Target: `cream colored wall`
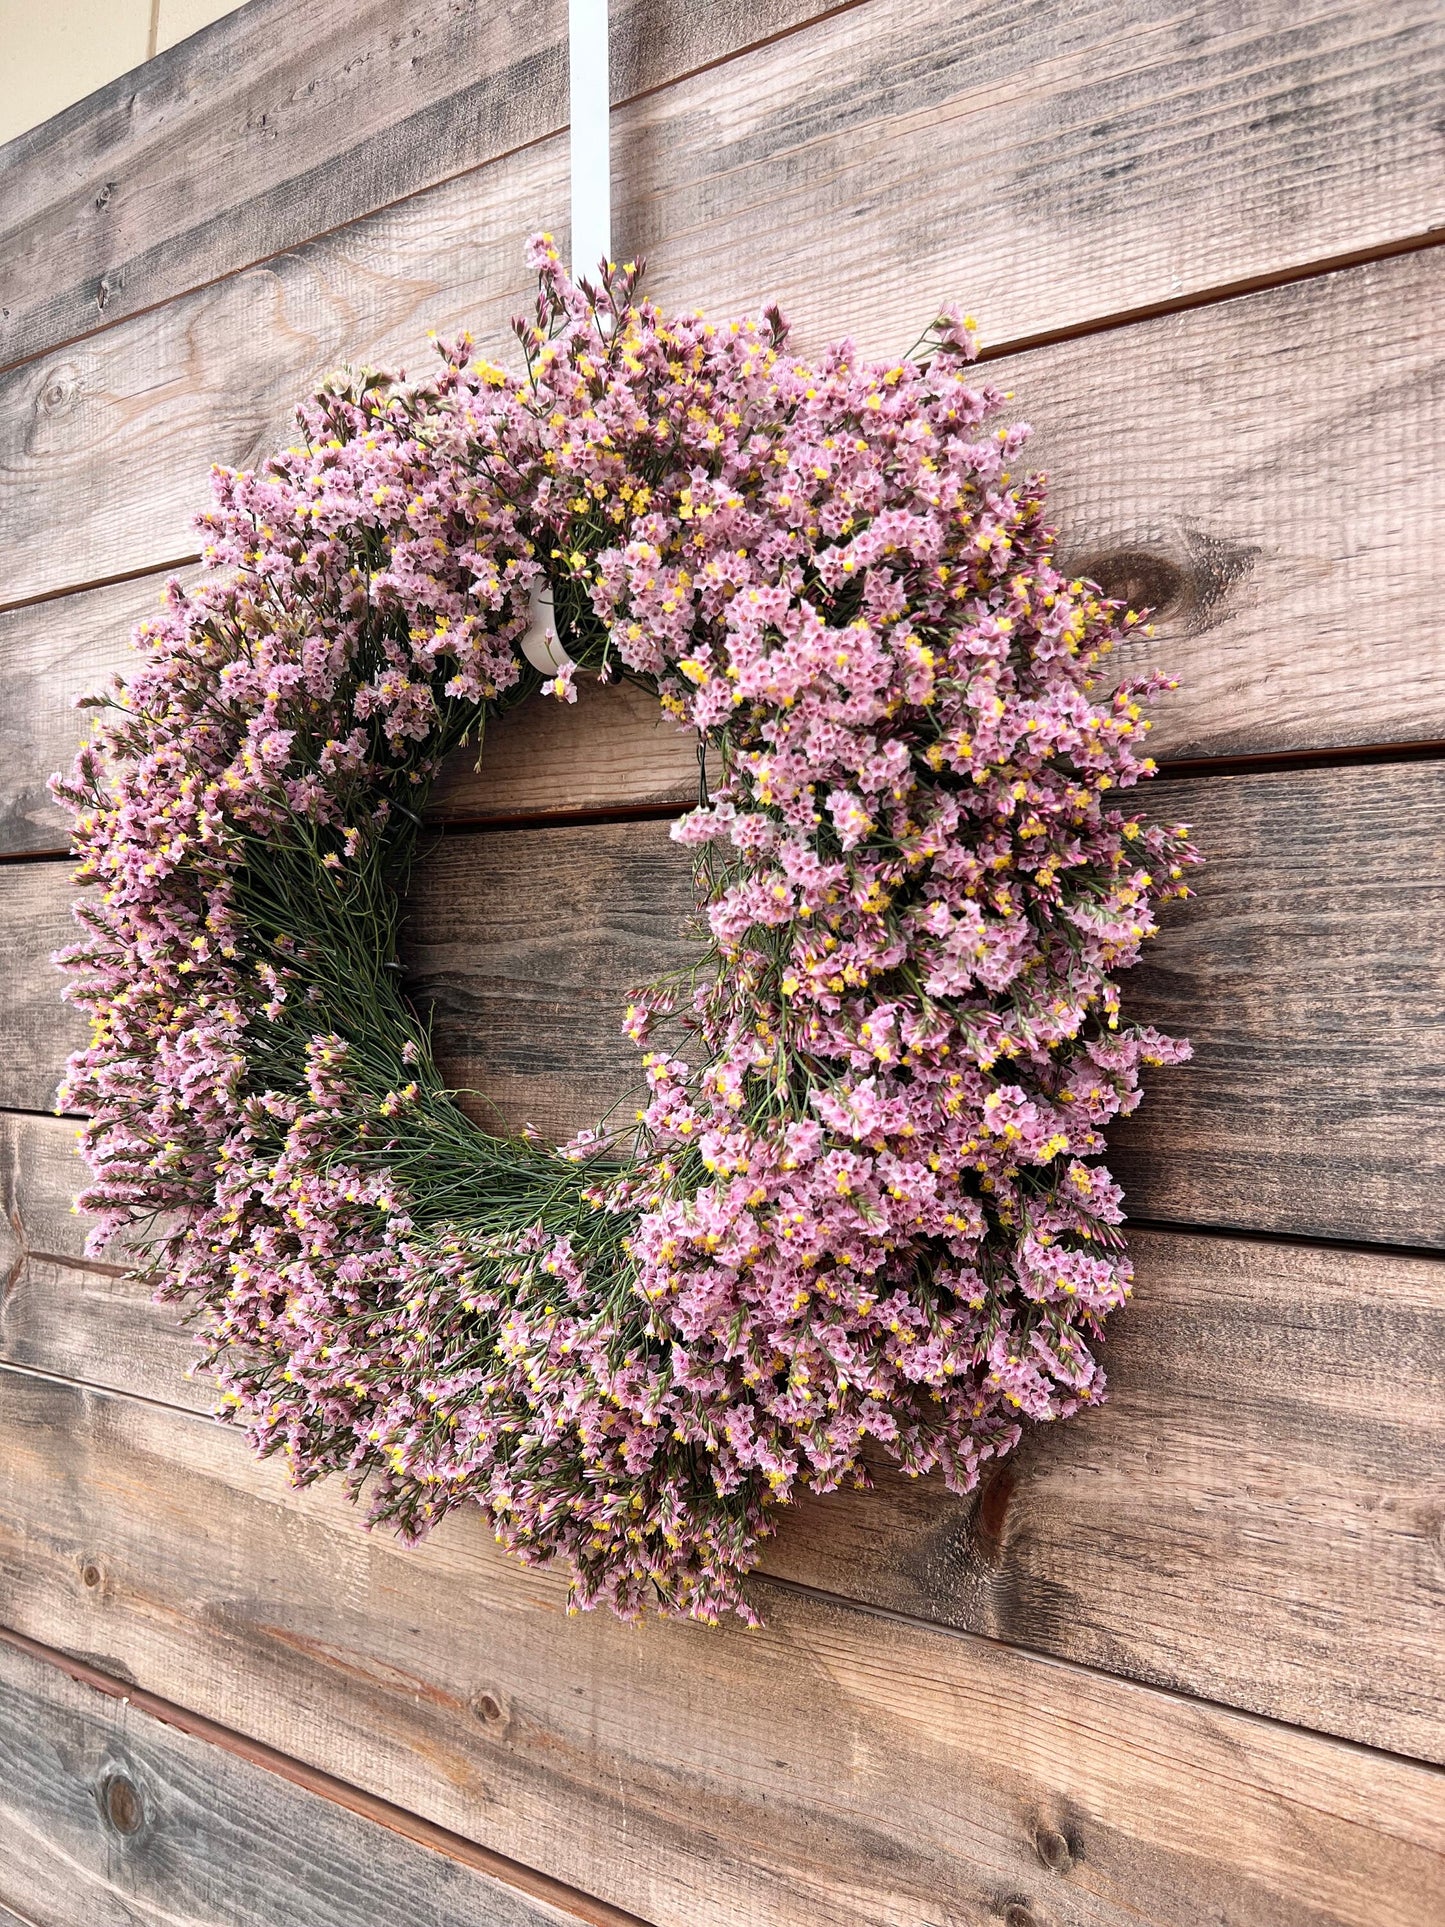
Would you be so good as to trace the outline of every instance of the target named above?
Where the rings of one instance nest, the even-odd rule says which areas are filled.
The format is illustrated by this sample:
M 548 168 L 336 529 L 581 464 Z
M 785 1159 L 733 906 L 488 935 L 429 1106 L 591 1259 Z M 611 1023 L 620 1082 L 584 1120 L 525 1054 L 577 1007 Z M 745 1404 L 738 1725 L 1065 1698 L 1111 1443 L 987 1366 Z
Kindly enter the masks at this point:
M 234 9 L 236 0 L 0 0 L 0 144 L 27 130 L 152 56 Z

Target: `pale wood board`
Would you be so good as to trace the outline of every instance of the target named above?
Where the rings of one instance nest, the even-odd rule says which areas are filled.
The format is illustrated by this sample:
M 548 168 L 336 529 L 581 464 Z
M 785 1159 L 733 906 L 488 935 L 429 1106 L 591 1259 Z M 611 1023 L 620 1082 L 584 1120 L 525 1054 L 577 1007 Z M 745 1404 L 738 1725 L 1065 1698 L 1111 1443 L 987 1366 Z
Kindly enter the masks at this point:
M 0 1640 L 0 1920 L 10 1904 L 36 1927 L 309 1927 L 551 1927 L 578 1919 L 439 1854 L 85 1685 Z
M 424 1816 L 668 1927 L 793 1923 L 800 1927 L 957 1927 L 1020 1907 L 1057 1927 L 1242 1920 L 1254 1927 L 1418 1927 L 1445 1899 L 1445 1781 L 1436 1770 L 997 1646 L 758 1581 L 762 1632 L 565 1617 L 558 1582 L 507 1563 L 473 1522 L 452 1521 L 419 1551 L 362 1532 L 333 1491 L 297 1494 L 222 1428 L 156 1407 L 8 1375 L 0 1405 L 0 1620 L 254 1737 Z
M 1432 612 L 1445 586 L 1445 478 L 1428 452 L 1445 414 L 1445 369 L 1433 323 L 1445 261 L 1444 248 L 1010 358 L 988 372 L 1015 391 L 1014 411 L 1036 423 L 1034 453 L 1050 472 L 1065 561 L 1099 575 L 1113 591 L 1161 605 L 1158 634 L 1119 656 L 1117 674 L 1165 667 L 1183 686 L 1158 703 L 1152 747 L 1163 758 L 1262 753 L 1445 738 L 1445 647 Z M 686 800 L 696 789 L 694 746 L 635 691 L 614 691 L 573 711 L 535 700 L 488 731 L 479 779 L 472 758 L 459 759 L 438 803 L 452 817 L 520 816 Z M 155 609 L 165 577 L 152 577 L 0 613 L 0 851 L 58 849 L 64 822 L 43 788 L 48 774 L 68 760 L 82 731 L 71 700 L 126 664 L 129 628 Z
M 1194 904 L 1170 907 L 1163 932 L 1125 982 L 1126 1012 L 1193 1040 L 1194 1063 L 1151 1076 L 1140 1112 L 1111 1131 L 1111 1160 L 1137 1217 L 1385 1243 L 1445 1245 L 1436 1174 L 1444 1158 L 1438 1094 L 1445 1061 L 1439 962 L 1445 940 L 1438 829 L 1445 770 L 1438 761 L 1206 777 L 1159 785 L 1150 802 L 1161 817 L 1191 820 L 1208 859 Z M 543 829 L 439 832 L 416 872 L 404 946 L 413 994 L 433 1014 L 442 1066 L 478 1111 L 561 1139 L 629 1099 L 640 1079 L 638 1055 L 619 1030 L 627 991 L 687 959 L 692 890 L 689 860 L 661 821 Z M 67 866 L 44 862 L 0 866 L 0 919 L 8 932 L 10 967 L 0 979 L 0 1104 L 24 1110 L 50 1110 L 67 1051 L 86 1041 L 81 1014 L 60 1003 L 47 955 L 69 939 Z
M 42 353 L 560 130 L 568 121 L 566 0 L 406 0 L 255 0 L 0 149 L 0 363 Z M 831 0 L 713 0 L 701 7 L 672 0 L 613 0 L 610 10 L 612 99 L 626 100 L 833 11 Z
M 804 1585 L 1425 1759 L 1445 1762 L 1445 1654 L 1438 1632 L 1445 1553 L 1445 1431 L 1436 1361 L 1445 1343 L 1445 1263 L 1398 1256 L 1135 1230 L 1136 1303 L 1111 1321 L 1105 1355 L 1112 1391 L 1103 1410 L 1039 1430 L 968 1499 L 950 1495 L 939 1480 L 908 1481 L 879 1462 L 875 1490 L 806 1500 L 786 1514 L 764 1569 Z M 132 1281 L 82 1260 L 83 1227 L 67 1209 L 83 1173 L 62 1123 L 0 1116 L 7 1235 L 0 1227 L 0 1356 L 8 1362 L 199 1410 L 214 1400 L 208 1381 L 183 1376 L 190 1349 L 174 1307 L 153 1305 Z
M 1429 117 L 1438 82 L 1428 53 L 1442 30 L 1425 0 L 1262 17 L 1241 33 L 1237 10 L 1118 14 L 1117 1 L 981 14 L 928 0 L 900 0 L 885 11 L 867 5 L 634 101 L 614 115 L 617 253 L 647 252 L 658 298 L 725 314 L 779 295 L 798 315 L 803 347 L 847 331 L 869 352 L 901 353 L 947 297 L 972 302 L 992 342 L 1017 341 L 1273 271 L 1326 255 L 1378 228 L 1374 210 L 1390 204 L 1386 233 L 1423 233 L 1439 215 L 1441 187 Z M 8 532 L 0 599 L 11 602 L 173 561 L 193 551 L 188 516 L 203 503 L 211 461 L 244 466 L 285 440 L 294 402 L 337 362 L 427 361 L 426 330 L 472 326 L 485 348 L 505 345 L 507 319 L 530 299 L 520 241 L 533 227 L 559 227 L 566 208 L 566 143 L 553 137 L 12 371 L 0 381 L 0 516 Z M 1341 213 L 1320 233 L 1308 210 L 1333 207 Z M 65 544 L 43 539 L 63 522 Z

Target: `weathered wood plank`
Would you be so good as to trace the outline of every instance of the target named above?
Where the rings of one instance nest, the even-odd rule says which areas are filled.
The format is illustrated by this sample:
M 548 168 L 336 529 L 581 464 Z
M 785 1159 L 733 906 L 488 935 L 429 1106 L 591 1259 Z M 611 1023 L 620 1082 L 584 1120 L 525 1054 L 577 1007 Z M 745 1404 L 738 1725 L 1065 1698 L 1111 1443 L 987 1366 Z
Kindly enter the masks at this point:
M 1024 1914 L 1070 1927 L 1241 1919 L 1256 1927 L 1416 1927 L 1445 1897 L 1445 1804 L 1439 1772 L 1056 1663 L 758 1582 L 768 1626 L 760 1633 L 564 1617 L 557 1583 L 507 1564 L 474 1525 L 454 1520 L 419 1552 L 361 1534 L 332 1492 L 296 1494 L 222 1430 L 155 1408 L 21 1379 L 0 1400 L 0 1613 L 8 1623 L 69 1649 L 101 1654 L 146 1686 L 322 1768 L 344 1758 L 347 1778 L 407 1808 L 668 1926 L 950 1923 Z
M 1164 604 L 1158 637 L 1120 658 L 1120 672 L 1167 665 L 1184 685 L 1159 705 L 1154 747 L 1165 758 L 1445 738 L 1445 647 L 1432 616 L 1445 566 L 1445 495 L 1421 485 L 1422 443 L 1439 433 L 1445 410 L 1445 362 L 1433 324 L 1445 249 L 1022 355 L 994 370 L 1016 388 L 1018 409 L 1042 425 L 1036 452 L 1050 468 L 1067 557 L 1121 592 Z M 64 828 L 43 787 L 50 771 L 68 760 L 80 728 L 70 700 L 125 661 L 125 633 L 155 605 L 156 577 L 0 613 L 0 851 L 59 848 Z M 694 785 L 693 749 L 630 690 L 576 713 L 534 703 L 490 732 L 479 781 L 463 759 L 441 801 L 453 816 L 539 814 L 687 798 Z M 1362 645 L 1361 610 L 1369 610 L 1368 647 Z
M 403 11 L 381 0 L 255 0 L 0 149 L 0 363 L 40 354 L 564 128 L 568 117 L 565 0 L 483 5 L 477 0 L 410 0 Z M 829 12 L 837 0 L 722 0 L 704 8 L 624 0 L 611 8 L 613 98 L 623 101 Z
M 1445 1653 L 1438 1635 L 1445 1436 L 1436 1361 L 1445 1347 L 1445 1264 L 1429 1260 L 1138 1230 L 1130 1238 L 1140 1278 L 1134 1304 L 1109 1327 L 1110 1404 L 1066 1426 L 1040 1429 L 974 1498 L 957 1500 L 937 1480 L 909 1481 L 880 1467 L 876 1490 L 803 1503 L 787 1515 L 764 1569 L 810 1587 L 1445 1764 Z M 82 1171 L 59 1122 L 1 1118 L 9 1244 L 0 1229 L 0 1267 L 12 1280 L 0 1301 L 0 1359 L 195 1408 L 208 1404 L 207 1384 L 182 1377 L 188 1349 L 171 1308 L 151 1305 L 135 1285 L 81 1265 L 82 1228 L 65 1207 Z
M 945 294 L 966 295 L 996 342 L 1021 339 L 1283 266 L 1312 225 L 1308 210 L 1337 203 L 1348 231 L 1369 226 L 1402 181 L 1413 233 L 1441 217 L 1431 107 L 1445 64 L 1427 58 L 1442 29 L 1424 0 L 1337 10 L 1305 22 L 1267 10 L 1242 33 L 1232 4 L 1211 15 L 1119 11 L 1118 0 L 979 15 L 925 0 L 879 10 L 868 5 L 635 101 L 615 115 L 618 249 L 649 254 L 658 297 L 726 312 L 778 294 L 800 313 L 803 343 L 846 329 L 879 353 L 902 349 Z M 0 512 L 11 538 L 2 599 L 11 601 L 173 560 L 189 552 L 188 515 L 201 501 L 211 460 L 245 464 L 282 439 L 296 398 L 339 360 L 393 361 L 424 353 L 424 330 L 469 325 L 493 343 L 527 294 L 518 241 L 529 226 L 557 226 L 566 204 L 564 143 L 554 137 L 19 368 L 0 380 Z M 40 539 L 63 523 L 65 545 Z
M 235 1756 L 96 1691 L 0 1640 L 0 1920 L 7 1904 L 41 1927 L 278 1927 L 358 1927 L 416 1927 L 564 1927 L 580 1918 L 525 1895 Z
M 1136 1216 L 1383 1243 L 1445 1245 L 1435 1173 L 1441 1162 L 1439 1095 L 1445 1047 L 1439 979 L 1445 912 L 1437 850 L 1444 765 L 1425 762 L 1199 778 L 1157 794 L 1156 808 L 1193 819 L 1209 860 L 1196 903 L 1172 914 L 1144 964 L 1126 982 L 1126 1009 L 1194 1040 L 1195 1063 L 1155 1077 L 1140 1114 L 1114 1129 L 1112 1159 Z M 681 958 L 679 932 L 692 906 L 689 865 L 661 822 L 441 835 L 418 872 L 406 946 L 414 994 L 433 1010 L 446 1073 L 519 1124 L 561 1137 L 589 1123 L 633 1088 L 638 1060 L 618 1028 L 627 990 Z M 79 1014 L 60 1004 L 46 956 L 68 937 L 63 864 L 0 865 L 0 921 L 8 932 L 11 968 L 0 978 L 0 1104 L 49 1110 L 66 1051 L 84 1038 Z

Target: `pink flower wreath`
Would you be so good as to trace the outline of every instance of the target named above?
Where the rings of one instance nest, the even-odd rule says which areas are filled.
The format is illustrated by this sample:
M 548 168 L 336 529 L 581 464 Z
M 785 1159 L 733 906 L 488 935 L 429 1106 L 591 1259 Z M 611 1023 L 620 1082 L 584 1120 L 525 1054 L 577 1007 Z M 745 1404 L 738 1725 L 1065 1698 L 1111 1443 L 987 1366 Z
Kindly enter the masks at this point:
M 845 342 L 809 364 L 789 354 L 784 320 L 667 319 L 638 296 L 632 267 L 573 287 L 546 236 L 531 244 L 541 290 L 520 379 L 456 346 L 423 385 L 365 374 L 330 383 L 299 411 L 300 442 L 253 473 L 218 471 L 203 529 L 210 574 L 139 632 L 148 652 L 56 793 L 74 813 L 87 940 L 61 957 L 95 1037 L 70 1063 L 61 1106 L 85 1111 L 95 1245 L 127 1226 L 145 1276 L 195 1315 L 228 1413 L 304 1482 L 337 1468 L 409 1537 L 471 1500 L 524 1559 L 564 1561 L 577 1605 L 752 1617 L 740 1584 L 790 1495 L 866 1479 L 866 1442 L 965 1491 L 1021 1431 L 1104 1395 L 1094 1342 L 1131 1283 L 1100 1127 L 1137 1106 L 1140 1063 L 1181 1061 L 1188 1047 L 1119 1022 L 1117 985 L 1196 856 L 1183 827 L 1146 824 L 1121 796 L 1150 771 L 1138 699 L 1168 685 L 1158 676 L 1096 694 L 1099 661 L 1140 618 L 1055 570 L 1041 477 L 1010 473 L 1028 430 L 986 426 L 1003 398 L 966 380 L 973 324 L 947 312 L 910 360 L 865 364 Z M 559 1149 L 477 1130 L 446 1087 L 397 977 L 398 898 L 440 759 L 539 679 L 517 653 L 545 581 L 566 657 L 544 687 L 571 700 L 578 673 L 637 679 L 707 748 L 720 780 L 672 832 L 694 850 L 707 941 L 692 975 L 641 993 L 626 1015 L 649 1085 L 637 1118 Z

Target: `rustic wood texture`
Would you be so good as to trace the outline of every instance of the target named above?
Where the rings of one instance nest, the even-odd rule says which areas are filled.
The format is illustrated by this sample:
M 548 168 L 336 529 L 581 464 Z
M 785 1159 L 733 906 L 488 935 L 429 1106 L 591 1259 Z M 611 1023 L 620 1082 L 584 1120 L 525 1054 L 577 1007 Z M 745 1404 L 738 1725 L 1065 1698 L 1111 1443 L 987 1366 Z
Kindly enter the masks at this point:
M 1162 758 L 1253 753 L 1445 738 L 1445 647 L 1431 613 L 1443 589 L 1445 496 L 1427 451 L 1445 413 L 1444 364 L 1433 323 L 1445 253 L 1437 250 L 1011 358 L 989 372 L 1015 390 L 1017 410 L 1040 426 L 1034 452 L 1051 473 L 1065 556 L 1118 592 L 1161 607 L 1159 634 L 1118 659 L 1120 674 L 1165 665 L 1183 685 L 1159 703 L 1153 747 Z M 43 789 L 46 776 L 69 759 L 81 727 L 70 701 L 124 663 L 128 630 L 155 606 L 163 576 L 68 596 L 0 616 L 0 851 L 55 849 L 63 843 L 63 821 Z M 534 702 L 489 731 L 480 779 L 463 758 L 438 801 L 454 817 L 533 814 L 685 799 L 695 787 L 694 749 L 637 692 L 615 692 L 579 715 Z M 157 485 L 185 480 L 162 461 Z
M 33 1927 L 324 1927 L 525 1927 L 565 1927 L 579 1918 L 531 1898 L 188 1734 L 70 1679 L 56 1669 L 0 1641 L 0 1920 L 10 1905 Z
M 1426 57 L 1441 30 L 1423 0 L 1401 0 L 1285 26 L 1272 12 L 1240 41 L 1237 12 L 1118 16 L 1117 1 L 1065 8 L 1023 6 L 995 19 L 912 0 L 881 13 L 869 4 L 639 99 L 615 114 L 618 251 L 646 251 L 658 298 L 728 312 L 778 294 L 800 314 L 802 344 L 848 330 L 870 351 L 899 353 L 947 295 L 970 299 L 993 341 L 1020 340 L 1277 267 L 1310 224 L 1306 211 L 1340 194 L 1356 227 L 1405 183 L 1409 233 L 1428 228 L 1441 193 L 1429 117 L 1435 70 Z M 0 381 L 0 511 L 10 535 L 0 600 L 13 601 L 175 560 L 193 551 L 188 515 L 203 501 L 210 462 L 248 463 L 285 438 L 294 401 L 337 362 L 426 359 L 425 330 L 473 326 L 483 344 L 502 344 L 507 320 L 529 297 L 519 242 L 530 227 L 559 225 L 566 203 L 566 144 L 554 137 L 13 370 Z M 1375 111 L 1381 75 L 1392 87 L 1389 115 Z
M 1445 1763 L 1445 1652 L 1439 1638 L 1439 1596 L 1445 1549 L 1445 1428 L 1435 1363 L 1445 1345 L 1445 1265 L 1433 1260 L 1138 1230 L 1130 1235 L 1140 1279 L 1134 1304 L 1112 1321 L 1106 1355 L 1112 1391 L 1105 1408 L 1062 1426 L 1038 1429 L 973 1497 L 957 1499 L 937 1480 L 909 1481 L 879 1464 L 875 1490 L 806 1501 L 787 1513 L 764 1570 L 810 1587 L 1421 1758 Z M 0 1359 L 194 1409 L 209 1408 L 209 1383 L 183 1376 L 190 1349 L 173 1308 L 151 1304 L 135 1284 L 83 1260 L 83 1227 L 67 1209 L 81 1172 L 64 1125 L 49 1119 L 6 1119 L 0 1139 L 8 1240 L 0 1230 Z
M 1444 1156 L 1438 1098 L 1445 1054 L 1439 971 L 1445 912 L 1437 850 L 1444 767 L 1427 762 L 1199 778 L 1157 789 L 1154 808 L 1192 821 L 1209 859 L 1194 904 L 1173 907 L 1144 964 L 1126 980 L 1126 1009 L 1194 1041 L 1194 1063 L 1153 1077 L 1141 1112 L 1112 1131 L 1112 1160 L 1136 1217 L 1387 1243 L 1445 1245 L 1436 1174 Z M 570 828 L 440 834 L 417 872 L 404 947 L 414 995 L 433 1012 L 446 1075 L 486 1099 L 477 1112 L 559 1138 L 591 1123 L 636 1087 L 637 1055 L 619 1031 L 627 990 L 686 960 L 692 884 L 688 859 L 659 821 Z M 9 934 L 11 968 L 0 978 L 1 1104 L 25 1110 L 50 1110 L 66 1051 L 85 1040 L 81 1015 L 60 1003 L 46 956 L 69 938 L 64 864 L 0 865 L 0 919 Z
M 452 1521 L 419 1551 L 361 1534 L 334 1492 L 297 1494 L 223 1429 L 175 1413 L 21 1378 L 0 1399 L 0 1618 L 323 1769 L 340 1760 L 353 1783 L 668 1927 L 734 1927 L 737 1922 L 953 1927 L 1020 1909 L 1060 1927 L 1237 1919 L 1256 1927 L 1419 1927 L 1445 1897 L 1445 1808 L 1440 1772 L 1001 1647 L 759 1581 L 763 1632 L 564 1617 L 558 1583 L 508 1564 L 472 1521 Z
M 0 149 L 0 363 L 52 349 L 562 129 L 568 118 L 565 0 L 409 0 L 404 11 L 381 0 L 255 0 Z M 621 102 L 832 12 L 838 0 L 712 0 L 707 7 L 615 0 L 610 10 L 612 99 Z
M 211 1381 L 187 1376 L 196 1350 L 176 1308 L 156 1306 L 125 1272 L 127 1250 L 119 1240 L 96 1258 L 86 1255 L 85 1242 L 91 1222 L 76 1215 L 73 1202 L 88 1176 L 75 1144 L 75 1126 L 67 1121 L 0 1113 L 0 1354 L 9 1362 L 207 1412 L 216 1401 Z

